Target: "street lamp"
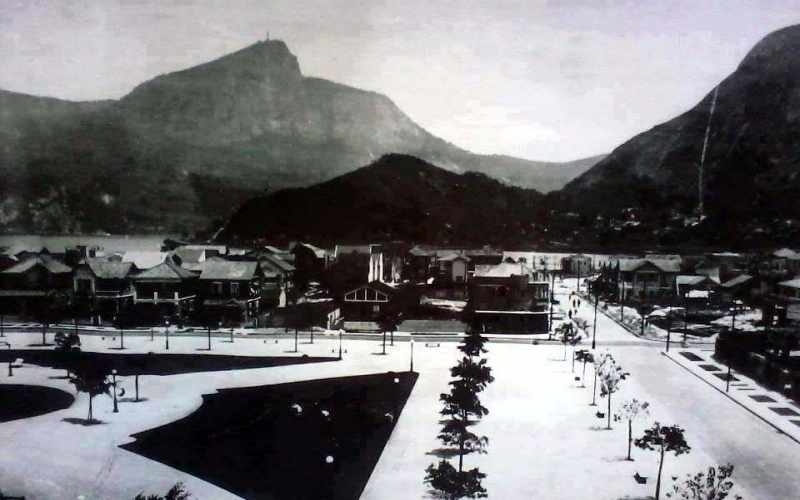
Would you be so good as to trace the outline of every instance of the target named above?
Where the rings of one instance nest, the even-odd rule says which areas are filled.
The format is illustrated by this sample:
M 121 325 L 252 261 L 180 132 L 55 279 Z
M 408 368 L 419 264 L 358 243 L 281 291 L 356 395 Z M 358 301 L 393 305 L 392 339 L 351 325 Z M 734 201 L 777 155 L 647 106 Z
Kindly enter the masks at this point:
M 399 418 L 399 396 L 400 398 L 399 391 L 400 387 L 399 384 L 399 378 L 393 378 L 394 386 L 394 391 L 395 395 L 394 402 L 394 424 L 396 424 Z
M 415 340 L 412 338 L 410 341 L 410 367 L 409 371 L 412 372 L 414 371 L 414 348 Z
M 113 397 L 113 411 L 114 413 L 118 413 L 117 391 L 116 376 L 117 372 L 116 369 L 112 369 L 111 373 L 112 375 Z
M 169 332 L 170 322 L 168 318 L 165 318 L 165 349 L 169 351 Z
M 345 329 L 340 329 L 339 332 L 339 347 L 338 356 L 339 360 L 342 360 L 342 341 L 344 330 Z
M 4 316 L 2 315 L 0 315 L 0 337 L 5 337 L 4 330 Z
M 9 356 L 8 371 L 8 375 L 9 377 L 13 377 L 13 373 L 12 362 L 11 356 Z M 3 342 L 3 343 L 9 350 L 10 352 L 11 348 L 11 344 L 8 342 Z

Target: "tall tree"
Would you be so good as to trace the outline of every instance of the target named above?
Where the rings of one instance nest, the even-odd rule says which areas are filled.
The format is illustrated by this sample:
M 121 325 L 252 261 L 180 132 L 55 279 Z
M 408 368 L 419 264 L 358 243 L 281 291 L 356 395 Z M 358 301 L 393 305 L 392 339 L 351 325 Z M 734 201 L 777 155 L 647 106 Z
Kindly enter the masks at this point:
M 469 428 L 490 412 L 481 403 L 479 395 L 494 379 L 491 373 L 491 369 L 480 356 L 488 351 L 483 347 L 487 339 L 481 336 L 479 328 L 469 328 L 462 342 L 458 347 L 465 355 L 451 370 L 450 392 L 439 395 L 443 405 L 440 414 L 449 418 L 445 421 L 438 437 L 446 446 L 456 448 L 459 457 L 457 469 L 444 460 L 427 468 L 425 481 L 449 499 L 486 497 L 486 491 L 480 482 L 485 476 L 477 468 L 465 472 L 463 466 L 464 455 L 471 453 L 486 453 L 488 438 L 472 433 Z
M 701 471 L 694 475 L 689 474 L 682 483 L 675 483 L 671 492 L 667 492 L 667 498 L 685 500 L 723 500 L 727 498 L 734 484 L 731 478 L 733 472 L 734 466 L 730 464 L 716 467 L 709 467 L 707 472 Z M 735 500 L 742 500 L 742 496 L 738 495 L 733 496 Z
M 458 471 L 444 459 L 435 465 L 431 464 L 426 470 L 425 483 L 431 484 L 431 487 L 440 492 L 449 500 L 456 500 L 462 498 L 487 498 L 486 489 L 482 486 L 482 480 L 486 476 L 476 468 L 468 471 Z
M 465 356 L 458 364 L 451 368 L 451 376 L 456 380 L 449 383 L 454 386 L 457 382 L 467 385 L 473 392 L 478 393 L 483 391 L 488 385 L 494 381 L 494 377 L 491 373 L 491 369 L 487 364 L 487 359 L 480 359 L 475 361 Z
M 93 398 L 98 395 L 103 394 L 110 394 L 112 383 L 108 378 L 108 370 L 101 366 L 93 363 L 83 362 L 74 366 L 74 376 L 70 381 L 76 388 L 77 392 L 86 392 L 89 396 L 89 406 L 87 422 L 93 422 Z
M 482 324 L 474 317 L 470 317 L 468 320 L 468 325 L 465 337 L 458 346 L 458 349 L 471 359 L 480 355 L 489 352 L 483 347 L 488 340 L 487 338 L 481 335 L 482 329 Z
M 659 500 L 660 496 L 661 482 L 661 478 L 665 455 L 668 452 L 672 453 L 677 456 L 687 453 L 691 450 L 690 446 L 686 442 L 683 429 L 676 425 L 670 426 L 663 426 L 656 421 L 651 428 L 644 431 L 643 436 L 635 440 L 635 445 L 644 450 L 654 450 L 659 452 L 659 464 L 656 487 L 655 500 Z
M 627 378 L 629 374 L 622 369 L 611 355 L 607 355 L 599 370 L 598 375 L 600 382 L 601 390 L 600 397 L 608 397 L 607 424 L 607 429 L 611 429 L 611 396 L 616 392 L 621 381 Z
M 628 451 L 627 460 L 632 461 L 631 452 L 633 439 L 632 434 L 632 422 L 640 416 L 644 416 L 648 414 L 649 403 L 640 401 L 634 398 L 634 399 L 624 402 L 618 409 L 614 416 L 614 421 L 619 421 L 626 420 L 628 423 Z
M 143 492 L 139 494 L 133 500 L 189 500 L 192 496 L 185 488 L 184 484 L 182 482 L 178 482 L 170 488 L 166 494 L 162 496 L 162 495 L 153 494 L 145 496 Z

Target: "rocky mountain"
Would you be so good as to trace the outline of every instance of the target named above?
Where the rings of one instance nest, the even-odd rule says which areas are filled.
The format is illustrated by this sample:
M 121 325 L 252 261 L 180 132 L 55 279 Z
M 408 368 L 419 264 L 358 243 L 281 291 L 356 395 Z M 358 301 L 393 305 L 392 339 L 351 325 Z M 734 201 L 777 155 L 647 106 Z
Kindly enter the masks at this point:
M 303 75 L 296 58 L 281 41 L 263 41 L 205 64 L 143 82 L 121 100 L 92 103 L 73 103 L 0 91 L 0 170 L 7 182 L 0 187 L 0 231 L 94 232 L 196 231 L 221 224 L 245 199 L 282 188 L 308 186 L 347 173 L 390 152 L 413 154 L 454 172 L 479 171 L 512 184 L 548 191 L 559 188 L 597 161 L 593 158 L 564 165 L 529 161 L 503 156 L 476 155 L 439 139 L 417 125 L 386 96 Z
M 693 213 L 704 217 L 700 224 L 685 220 L 699 231 L 703 231 L 713 240 L 735 238 L 743 233 L 781 232 L 781 227 L 797 232 L 800 185 L 800 82 L 800 25 L 785 28 L 768 35 L 751 50 L 733 73 L 725 79 L 691 110 L 629 140 L 589 170 L 568 184 L 557 197 L 573 208 L 586 212 L 619 212 L 625 209 L 655 214 L 666 220 L 676 220 Z M 702 199 L 702 214 L 697 213 Z
M 245 241 L 261 239 L 308 239 L 323 243 L 401 241 L 424 243 L 482 244 L 500 242 L 507 245 L 534 239 L 541 230 L 539 222 L 546 211 L 541 203 L 543 195 L 535 191 L 506 185 L 481 173 L 455 173 L 439 168 L 413 156 L 393 154 L 384 156 L 372 164 L 323 183 L 305 188 L 286 189 L 248 201 L 232 218 L 217 238 L 221 241 Z

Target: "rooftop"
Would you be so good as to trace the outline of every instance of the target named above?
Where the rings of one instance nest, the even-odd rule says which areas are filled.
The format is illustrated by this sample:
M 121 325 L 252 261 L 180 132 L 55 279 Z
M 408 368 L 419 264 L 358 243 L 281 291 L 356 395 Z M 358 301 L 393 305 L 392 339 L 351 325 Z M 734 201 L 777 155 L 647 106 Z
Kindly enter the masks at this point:
M 200 280 L 225 280 L 248 281 L 254 278 L 259 263 L 252 261 L 208 261 L 205 265 L 200 276 Z

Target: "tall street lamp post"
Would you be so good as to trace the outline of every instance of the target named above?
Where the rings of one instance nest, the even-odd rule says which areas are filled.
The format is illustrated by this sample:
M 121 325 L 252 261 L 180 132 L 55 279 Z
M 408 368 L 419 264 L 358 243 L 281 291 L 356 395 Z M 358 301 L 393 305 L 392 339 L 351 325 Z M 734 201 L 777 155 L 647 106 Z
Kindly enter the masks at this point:
M 10 356 L 9 355 L 8 370 L 8 375 L 9 377 L 13 377 L 13 364 Z M 11 350 L 11 344 L 8 342 L 3 342 L 8 349 Z
M 165 319 L 165 350 L 169 350 L 169 333 L 170 323 L 169 319 Z
M 116 378 L 117 370 L 113 369 L 111 372 L 112 376 L 113 396 L 113 413 L 118 413 L 117 388 Z
M 342 341 L 344 330 L 340 328 L 339 333 L 339 339 L 338 360 L 342 360 Z
M 408 371 L 413 372 L 414 370 L 414 348 L 415 340 L 412 338 L 410 341 L 410 370 Z

